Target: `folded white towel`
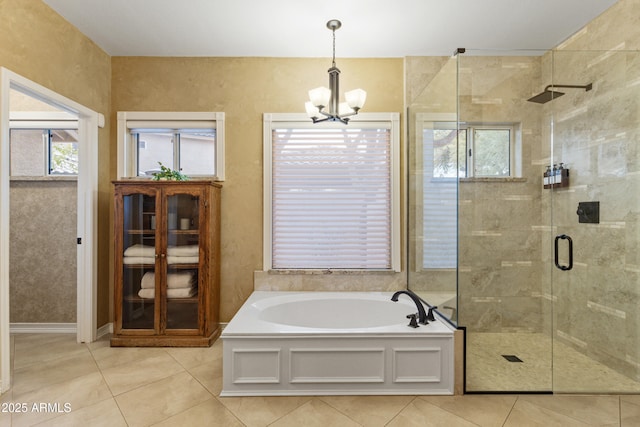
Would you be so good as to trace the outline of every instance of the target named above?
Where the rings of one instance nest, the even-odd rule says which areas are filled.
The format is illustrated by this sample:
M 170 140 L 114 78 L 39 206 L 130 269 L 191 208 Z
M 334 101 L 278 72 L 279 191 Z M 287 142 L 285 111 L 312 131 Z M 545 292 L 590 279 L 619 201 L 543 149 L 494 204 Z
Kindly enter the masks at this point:
M 194 285 L 193 281 L 194 277 L 193 272 L 187 272 L 169 273 L 167 276 L 167 285 L 168 289 L 190 288 Z M 155 289 L 155 276 L 154 272 L 146 272 L 143 276 L 141 282 L 141 288 L 146 289 Z
M 185 245 L 181 246 L 169 246 L 167 249 L 167 256 L 172 257 L 172 256 L 176 257 L 180 256 L 187 257 L 197 257 L 199 254 L 199 245 Z
M 152 272 L 146 272 L 143 276 L 141 280 L 141 288 L 144 289 L 154 289 L 155 287 L 155 274 Z
M 167 298 L 187 298 L 196 295 L 197 291 L 193 286 L 192 288 L 172 289 L 167 289 Z M 139 289 L 138 296 L 145 299 L 155 299 L 155 289 Z
M 139 244 L 134 244 L 126 249 L 124 252 L 125 257 L 131 256 L 132 257 L 155 257 L 155 246 L 150 246 Z
M 170 264 L 197 264 L 199 261 L 199 256 L 167 256 L 167 263 Z
M 123 258 L 123 263 L 126 264 L 155 264 L 155 258 L 154 256 L 150 257 L 134 256 L 126 256 L 124 257 Z

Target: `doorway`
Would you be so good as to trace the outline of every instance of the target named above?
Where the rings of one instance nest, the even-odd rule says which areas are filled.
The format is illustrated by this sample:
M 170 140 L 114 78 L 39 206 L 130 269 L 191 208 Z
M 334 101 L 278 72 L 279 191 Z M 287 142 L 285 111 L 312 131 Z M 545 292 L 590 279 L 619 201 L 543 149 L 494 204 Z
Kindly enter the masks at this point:
M 103 126 L 105 117 L 71 100 L 4 68 L 1 68 L 0 99 L 0 376 L 1 380 L 0 393 L 10 388 L 10 294 L 9 290 L 10 252 L 10 144 L 10 106 L 9 95 L 12 90 L 18 91 L 78 118 L 78 152 L 77 207 L 77 297 L 76 334 L 78 342 L 92 342 L 96 336 L 96 294 L 97 278 L 96 243 L 97 203 L 97 165 L 98 127 Z

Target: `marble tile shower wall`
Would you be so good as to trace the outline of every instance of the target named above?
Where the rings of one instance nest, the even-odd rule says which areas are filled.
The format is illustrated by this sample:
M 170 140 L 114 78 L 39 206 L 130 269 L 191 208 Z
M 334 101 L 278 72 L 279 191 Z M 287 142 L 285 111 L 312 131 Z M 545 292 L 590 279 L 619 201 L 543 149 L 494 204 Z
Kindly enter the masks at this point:
M 639 379 L 640 357 L 640 319 L 637 308 L 640 303 L 640 247 L 640 52 L 602 51 L 591 52 L 559 51 L 545 57 L 545 61 L 553 61 L 554 80 L 560 82 L 593 83 L 593 91 L 571 92 L 545 106 L 545 115 L 554 110 L 554 162 L 566 162 L 571 171 L 571 187 L 554 191 L 552 201 L 548 192 L 543 193 L 545 206 L 551 203 L 557 232 L 569 234 L 574 240 L 574 269 L 567 273 L 558 271 L 553 274 L 555 336 L 588 356 L 600 361 L 632 378 Z M 600 224 L 579 223 L 576 213 L 578 202 L 600 201 Z

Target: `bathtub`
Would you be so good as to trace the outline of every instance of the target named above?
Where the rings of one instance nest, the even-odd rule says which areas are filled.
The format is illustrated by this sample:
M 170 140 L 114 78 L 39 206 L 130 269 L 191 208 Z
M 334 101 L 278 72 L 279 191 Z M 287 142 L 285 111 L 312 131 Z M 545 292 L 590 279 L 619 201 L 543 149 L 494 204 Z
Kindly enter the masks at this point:
M 318 395 L 429 394 L 453 394 L 454 380 L 453 327 L 436 314 L 436 321 L 416 328 L 409 327 L 406 315 L 417 311 L 415 304 L 405 295 L 401 295 L 398 302 L 391 302 L 391 292 L 288 292 L 256 291 L 249 298 L 222 332 L 223 350 L 223 387 L 220 396 Z

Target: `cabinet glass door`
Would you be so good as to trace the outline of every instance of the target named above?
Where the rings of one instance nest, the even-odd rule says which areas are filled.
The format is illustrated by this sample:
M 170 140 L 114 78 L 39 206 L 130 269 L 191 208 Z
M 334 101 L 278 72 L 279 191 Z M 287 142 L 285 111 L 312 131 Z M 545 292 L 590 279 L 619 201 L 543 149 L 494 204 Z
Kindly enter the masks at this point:
M 156 239 L 156 195 L 138 194 L 122 195 L 123 204 L 122 209 L 123 219 L 122 244 L 120 248 L 123 252 L 122 271 L 122 329 L 155 329 L 156 305 L 156 282 L 155 273 L 156 253 L 155 249 Z
M 167 219 L 166 279 L 166 329 L 168 333 L 172 330 L 199 329 L 199 282 L 200 252 L 200 211 L 201 197 L 197 194 L 176 193 L 167 195 L 166 201 Z

